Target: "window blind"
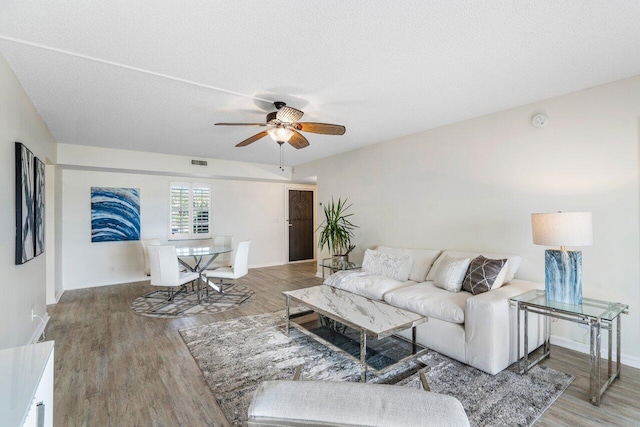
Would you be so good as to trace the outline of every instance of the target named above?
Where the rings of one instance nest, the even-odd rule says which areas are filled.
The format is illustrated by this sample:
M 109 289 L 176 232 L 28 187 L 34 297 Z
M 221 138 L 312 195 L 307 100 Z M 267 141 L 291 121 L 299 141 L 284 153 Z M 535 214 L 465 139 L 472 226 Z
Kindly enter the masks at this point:
M 182 183 L 172 182 L 170 186 L 170 239 L 180 239 L 203 238 L 210 236 L 211 187 L 207 184 L 191 183 Z

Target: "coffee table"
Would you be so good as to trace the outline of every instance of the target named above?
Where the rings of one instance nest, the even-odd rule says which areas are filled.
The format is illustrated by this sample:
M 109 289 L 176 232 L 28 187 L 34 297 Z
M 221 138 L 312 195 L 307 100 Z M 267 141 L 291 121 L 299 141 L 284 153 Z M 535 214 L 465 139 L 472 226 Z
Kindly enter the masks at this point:
M 393 307 L 381 301 L 374 301 L 355 294 L 326 285 L 320 285 L 315 287 L 283 292 L 286 297 L 286 332 L 288 336 L 291 325 L 323 344 L 340 351 L 359 361 L 362 367 L 361 381 L 366 383 L 366 375 L 368 366 L 366 358 L 367 348 L 367 336 L 377 339 L 385 338 L 407 329 L 412 329 L 412 355 L 418 354 L 418 346 L 421 350 L 425 348 L 416 343 L 416 326 L 427 321 L 427 317 L 405 310 Z M 360 336 L 360 345 L 359 360 L 342 349 L 314 334 L 301 325 L 291 321 L 291 319 L 314 312 L 347 326 L 359 332 Z M 290 310 L 290 304 L 292 300 L 303 304 L 312 310 L 291 315 Z

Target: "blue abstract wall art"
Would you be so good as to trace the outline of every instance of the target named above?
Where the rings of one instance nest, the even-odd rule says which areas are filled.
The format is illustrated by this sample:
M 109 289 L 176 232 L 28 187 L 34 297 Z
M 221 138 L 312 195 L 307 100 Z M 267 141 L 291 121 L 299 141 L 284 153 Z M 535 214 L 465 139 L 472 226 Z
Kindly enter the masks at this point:
M 545 294 L 547 300 L 560 302 L 573 305 L 582 305 L 582 251 L 574 251 L 545 250 Z
M 92 242 L 127 241 L 140 239 L 140 198 L 139 189 L 127 188 L 91 187 L 91 224 L 92 230 L 91 235 Z

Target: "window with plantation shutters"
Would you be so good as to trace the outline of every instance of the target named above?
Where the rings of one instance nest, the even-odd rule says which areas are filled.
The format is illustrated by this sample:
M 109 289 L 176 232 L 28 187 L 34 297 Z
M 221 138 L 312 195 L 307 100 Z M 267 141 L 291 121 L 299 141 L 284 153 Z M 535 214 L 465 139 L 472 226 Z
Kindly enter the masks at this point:
M 206 238 L 211 237 L 210 229 L 211 187 L 209 184 L 180 182 L 172 182 L 170 186 L 170 239 L 189 239 Z

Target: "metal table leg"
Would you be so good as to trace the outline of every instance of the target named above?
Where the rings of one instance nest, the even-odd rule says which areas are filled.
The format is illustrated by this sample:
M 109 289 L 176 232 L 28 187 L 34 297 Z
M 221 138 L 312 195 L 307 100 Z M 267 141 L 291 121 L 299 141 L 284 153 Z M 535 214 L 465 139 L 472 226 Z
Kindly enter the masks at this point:
M 612 359 L 613 361 L 612 352 L 613 332 L 613 326 L 612 322 L 609 322 L 608 337 L 608 378 L 611 378 L 612 374 Z
M 524 315 L 524 364 L 525 364 L 524 368 L 524 372 L 527 373 L 529 368 L 529 364 L 528 355 L 529 355 L 528 348 L 528 312 L 527 307 L 523 307 Z
M 360 335 L 361 335 L 360 340 L 360 358 L 362 366 L 361 381 L 362 382 L 366 382 L 367 365 L 366 364 L 366 334 L 364 330 L 361 330 Z
M 550 343 L 550 336 L 551 322 L 551 318 L 548 316 L 544 316 L 544 330 L 545 338 L 544 343 L 543 352 L 546 356 L 546 357 L 550 358 L 550 350 L 551 352 Z
M 617 378 L 620 378 L 621 372 L 621 315 L 619 315 L 616 320 L 617 324 L 616 339 L 616 347 L 617 351 L 616 356 L 616 362 Z
M 286 335 L 289 336 L 290 328 L 290 296 L 288 295 L 286 295 L 286 319 L 287 317 L 286 324 Z
M 601 347 L 601 323 L 600 319 L 592 319 L 590 322 L 590 399 L 593 404 L 599 407 L 601 398 L 600 387 Z
M 599 406 L 601 401 L 600 384 L 601 386 L 601 328 L 602 324 L 600 318 L 596 322 L 596 354 L 597 358 L 596 369 L 596 390 L 597 394 L 596 401 L 596 405 Z
M 521 306 L 519 300 L 516 304 L 517 326 L 517 367 L 519 373 L 523 373 L 521 355 L 520 351 L 521 331 L 521 320 L 520 322 Z
M 412 329 L 412 354 L 416 354 L 417 350 L 416 331 L 416 326 L 413 326 Z

